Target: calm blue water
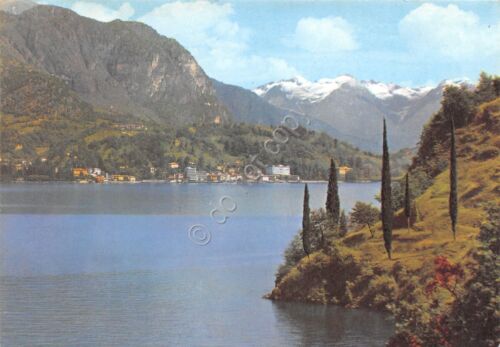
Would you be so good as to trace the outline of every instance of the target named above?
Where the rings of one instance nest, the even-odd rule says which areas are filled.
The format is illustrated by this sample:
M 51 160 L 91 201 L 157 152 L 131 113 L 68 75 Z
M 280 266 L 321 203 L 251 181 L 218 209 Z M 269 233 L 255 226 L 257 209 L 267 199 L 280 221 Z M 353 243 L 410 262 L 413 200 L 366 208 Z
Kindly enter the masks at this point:
M 0 185 L 0 305 L 0 346 L 382 346 L 393 329 L 393 323 L 384 316 L 373 312 L 295 303 L 274 303 L 260 297 L 273 288 L 274 273 L 282 259 L 283 250 L 301 225 L 303 186 L 291 184 L 231 185 L 189 184 L 82 185 L 81 184 L 22 184 Z M 350 209 L 356 200 L 372 201 L 379 188 L 378 184 L 340 184 L 340 193 L 344 208 Z M 211 242 L 201 247 L 188 237 L 188 229 L 195 224 L 203 225 L 203 230 L 211 234 Z M 310 184 L 312 208 L 325 204 L 326 184 Z M 219 224 L 210 215 L 211 209 L 230 210 L 226 224 Z M 220 220 L 223 216 L 216 212 L 215 217 Z M 221 208 L 219 199 L 226 197 Z

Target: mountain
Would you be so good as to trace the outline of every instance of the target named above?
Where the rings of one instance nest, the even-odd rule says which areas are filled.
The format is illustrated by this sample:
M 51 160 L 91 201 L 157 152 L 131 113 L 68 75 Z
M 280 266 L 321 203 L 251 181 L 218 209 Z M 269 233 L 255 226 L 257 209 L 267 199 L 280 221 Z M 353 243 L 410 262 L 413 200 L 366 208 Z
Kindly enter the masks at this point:
M 112 112 L 130 114 L 142 119 L 148 119 L 165 124 L 186 124 L 194 121 L 211 120 L 220 115 L 222 119 L 228 119 L 229 113 L 218 101 L 210 80 L 189 52 L 182 47 L 177 41 L 160 35 L 151 28 L 141 23 L 116 20 L 108 23 L 104 23 L 80 16 L 70 10 L 52 6 L 37 6 L 27 9 L 17 16 L 7 12 L 0 12 L 0 44 L 2 64 L 6 66 L 14 62 L 28 66 L 36 70 L 56 77 L 65 82 L 66 86 L 76 93 L 85 101 L 96 107 Z
M 302 113 L 295 110 L 290 110 L 278 107 L 270 103 L 249 90 L 238 86 L 226 84 L 216 80 L 212 79 L 212 83 L 215 89 L 217 97 L 221 103 L 225 105 L 232 115 L 233 119 L 236 121 L 254 124 L 277 126 L 281 124 L 291 127 L 299 125 L 309 129 L 324 132 L 336 138 L 342 135 L 332 125 L 317 119 L 313 119 Z M 294 118 L 287 119 L 287 115 Z
M 254 92 L 269 103 L 281 109 L 296 111 L 328 124 L 335 129 L 339 138 L 354 144 L 364 149 L 379 152 L 381 148 L 381 120 L 385 117 L 387 121 L 391 140 L 390 144 L 392 151 L 407 147 L 414 147 L 418 141 L 420 132 L 423 126 L 429 119 L 431 115 L 439 109 L 444 86 L 451 83 L 463 84 L 463 81 L 445 81 L 436 87 L 428 87 L 412 88 L 372 81 L 359 81 L 347 74 L 333 79 L 321 79 L 316 82 L 312 82 L 300 77 L 266 84 L 255 89 Z
M 276 125 L 280 124 L 281 120 L 287 113 L 286 111 L 271 104 L 251 91 L 238 86 L 226 84 L 212 78 L 212 84 L 215 89 L 217 97 L 227 108 L 232 113 L 234 121 L 245 122 L 249 122 L 255 124 Z
M 361 151 L 350 145 L 332 138 L 323 133 L 300 129 L 286 143 L 280 146 L 278 154 L 270 154 L 262 150 L 263 142 L 273 138 L 273 129 L 268 126 L 231 122 L 216 124 L 191 123 L 174 127 L 149 120 L 139 120 L 132 115 L 122 114 L 99 109 L 84 101 L 59 78 L 18 63 L 12 63 L 7 67 L 0 65 L 2 88 L 0 115 L 0 180 L 24 179 L 29 180 L 71 180 L 73 167 L 98 167 L 111 174 L 131 174 L 141 179 L 150 178 L 164 178 L 170 173 L 168 163 L 174 161 L 179 163 L 181 171 L 188 166 L 196 165 L 200 169 L 211 171 L 218 167 L 232 167 L 241 170 L 251 157 L 259 153 L 258 160 L 266 164 L 289 164 L 293 173 L 305 179 L 323 179 L 327 177 L 329 158 L 334 156 L 340 165 L 347 165 L 354 168 L 346 179 L 379 179 L 381 161 L 379 156 Z M 393 174 L 400 175 L 402 167 L 408 164 L 394 161 Z
M 347 179 L 379 179 L 380 156 L 363 152 L 348 144 L 321 133 L 300 128 L 280 148 L 279 153 L 272 155 L 262 150 L 263 143 L 273 137 L 273 129 L 269 126 L 231 122 L 215 122 L 217 118 L 230 119 L 229 110 L 247 110 L 240 120 L 262 114 L 261 123 L 278 124 L 288 112 L 278 109 L 248 90 L 211 81 L 188 52 L 174 40 L 163 37 L 150 28 L 140 23 L 116 21 L 103 23 L 79 16 L 71 11 L 57 7 L 40 5 L 16 14 L 0 10 L 0 78 L 2 90 L 0 102 L 0 179 L 53 180 L 71 180 L 73 167 L 99 167 L 112 174 L 117 173 L 131 174 L 140 178 L 164 178 L 169 171 L 168 162 L 177 161 L 181 170 L 190 165 L 210 171 L 219 166 L 241 169 L 251 156 L 261 152 L 258 159 L 265 164 L 289 164 L 293 173 L 303 178 L 318 179 L 327 177 L 329 157 L 335 157 L 340 165 L 349 165 L 352 169 Z M 394 165 L 394 175 L 401 174 L 401 165 Z M 297 114 L 298 121 L 305 122 L 304 118 Z
M 33 7 L 37 6 L 38 5 L 34 2 L 29 0 L 0 0 L 0 11 L 3 11 L 11 13 L 16 15 L 21 13 Z

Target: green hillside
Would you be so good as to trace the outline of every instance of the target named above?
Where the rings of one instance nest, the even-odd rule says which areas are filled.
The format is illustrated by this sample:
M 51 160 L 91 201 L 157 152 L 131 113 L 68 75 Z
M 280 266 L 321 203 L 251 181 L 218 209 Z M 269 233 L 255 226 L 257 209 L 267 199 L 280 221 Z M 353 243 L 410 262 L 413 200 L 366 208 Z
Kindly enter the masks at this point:
M 494 346 L 499 343 L 498 320 L 500 316 L 498 289 L 499 267 L 496 258 L 499 252 L 500 180 L 498 161 L 500 150 L 500 98 L 488 101 L 498 95 L 498 89 L 491 96 L 482 96 L 481 86 L 474 92 L 452 87 L 447 90 L 441 111 L 435 115 L 422 135 L 421 146 L 410 170 L 414 178 L 411 185 L 415 195 L 413 226 L 408 232 L 402 209 L 397 210 L 394 217 L 393 244 L 393 259 L 389 260 L 385 252 L 380 223 L 376 224 L 373 239 L 367 227 L 352 225 L 352 230 L 340 238 L 333 229 L 323 231 L 330 237 L 327 246 L 306 257 L 297 236 L 285 253 L 285 262 L 277 273 L 276 286 L 268 297 L 275 300 L 292 300 L 339 304 L 351 307 L 363 306 L 391 312 L 395 315 L 397 334 L 391 341 L 391 346 Z M 459 108 L 457 136 L 459 213 L 458 217 L 457 240 L 453 240 L 448 212 L 449 178 L 448 166 L 449 138 L 445 131 L 443 119 L 450 111 L 445 104 L 452 101 L 454 105 L 467 100 Z M 326 219 L 321 212 L 313 212 L 313 231 L 319 229 Z M 396 201 L 394 206 L 401 206 L 398 181 L 394 186 Z

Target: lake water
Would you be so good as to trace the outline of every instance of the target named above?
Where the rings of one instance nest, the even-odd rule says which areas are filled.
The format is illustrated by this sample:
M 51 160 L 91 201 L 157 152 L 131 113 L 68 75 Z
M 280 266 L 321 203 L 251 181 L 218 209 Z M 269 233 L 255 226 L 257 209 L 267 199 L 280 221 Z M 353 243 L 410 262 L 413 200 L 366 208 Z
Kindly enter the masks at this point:
M 393 331 L 393 322 L 384 315 L 364 310 L 349 310 L 338 307 L 295 303 L 275 303 L 261 297 L 273 288 L 275 271 L 282 260 L 283 251 L 301 225 L 303 184 L 127 184 L 87 185 L 50 183 L 46 184 L 2 184 L 0 190 L 0 346 L 7 346 L 363 346 L 382 346 Z M 341 183 L 339 188 L 343 207 L 349 210 L 357 200 L 371 201 L 380 188 L 378 183 L 353 184 Z M 311 207 L 322 207 L 326 197 L 326 183 L 310 184 Z M 210 242 L 203 246 L 196 244 L 204 241 L 202 232 L 210 233 Z M 188 230 L 196 223 L 202 231 L 189 236 Z M 219 224 L 224 214 L 229 217 L 224 224 Z M 220 210 L 210 217 L 212 209 Z

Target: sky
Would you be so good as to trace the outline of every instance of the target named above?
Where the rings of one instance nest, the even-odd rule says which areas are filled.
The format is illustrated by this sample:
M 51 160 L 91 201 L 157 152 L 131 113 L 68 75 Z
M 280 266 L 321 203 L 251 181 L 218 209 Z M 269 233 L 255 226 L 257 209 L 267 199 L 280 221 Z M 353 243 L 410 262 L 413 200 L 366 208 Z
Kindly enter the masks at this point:
M 188 49 L 208 75 L 223 82 L 251 88 L 273 81 L 300 76 L 312 81 L 347 74 L 361 80 L 372 80 L 412 87 L 435 85 L 445 79 L 467 79 L 475 81 L 481 71 L 500 74 L 500 1 L 438 1 L 434 2 L 412 1 L 347 1 L 240 0 L 226 1 L 196 0 L 185 1 L 147 0 L 111 0 L 107 1 L 61 0 L 41 0 L 37 2 L 67 7 L 82 15 L 106 22 L 116 19 L 140 21 L 151 26 L 162 35 L 174 38 Z

